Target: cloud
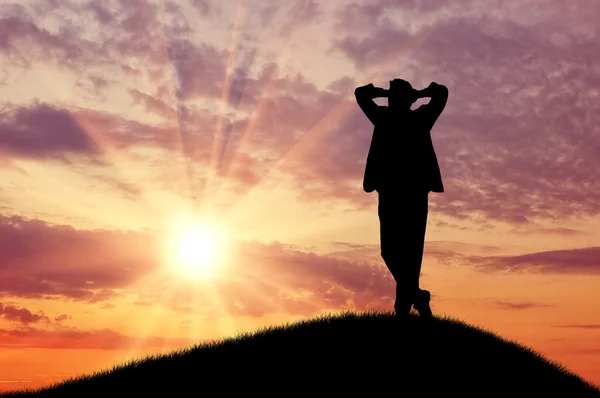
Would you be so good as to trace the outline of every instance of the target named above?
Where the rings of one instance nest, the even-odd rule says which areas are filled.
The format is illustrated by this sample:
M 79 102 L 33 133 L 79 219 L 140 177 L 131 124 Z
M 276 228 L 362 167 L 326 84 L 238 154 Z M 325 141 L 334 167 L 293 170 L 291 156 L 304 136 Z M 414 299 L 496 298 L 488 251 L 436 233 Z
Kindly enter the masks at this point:
M 377 245 L 361 245 L 336 242 L 332 254 L 318 254 L 279 242 L 233 241 L 229 247 L 230 261 L 223 265 L 215 279 L 208 281 L 186 280 L 168 272 L 164 266 L 167 256 L 159 234 L 98 230 L 77 230 L 69 226 L 53 225 L 37 220 L 28 220 L 17 217 L 3 217 L 0 223 L 0 295 L 7 297 L 73 300 L 107 304 L 127 293 L 137 295 L 135 302 L 140 305 L 165 305 L 174 310 L 210 318 L 225 315 L 259 317 L 269 313 L 281 312 L 294 315 L 311 316 L 325 310 L 366 309 L 389 309 L 394 297 L 394 281 L 380 258 Z M 469 246 L 450 242 L 432 242 L 426 245 L 425 256 L 444 264 L 470 266 L 479 271 L 492 271 L 595 274 L 600 270 L 598 260 L 600 247 L 532 253 L 518 256 L 489 255 L 498 250 L 493 247 L 476 247 L 464 252 Z M 500 301 L 495 304 L 503 308 L 524 309 L 541 304 Z M 135 284 L 144 277 L 144 285 Z
M 345 7 L 339 15 L 338 26 L 347 28 L 334 42 L 334 49 L 341 50 L 358 69 L 368 68 L 383 79 L 400 74 L 424 88 L 432 80 L 448 85 L 450 92 L 449 104 L 432 133 L 447 191 L 433 198 L 433 211 L 460 219 L 469 219 L 481 213 L 488 219 L 523 225 L 537 218 L 555 220 L 573 216 L 597 214 L 600 202 L 599 161 L 597 156 L 600 133 L 598 115 L 593 112 L 599 82 L 594 60 L 598 60 L 597 31 L 590 22 L 588 10 L 598 8 L 597 2 L 589 1 L 573 6 L 555 1 L 540 14 L 537 7 L 509 2 L 495 8 L 494 16 L 485 11 L 485 3 L 464 2 L 453 4 L 438 1 L 398 3 L 397 7 L 387 0 L 362 5 L 356 4 Z M 407 53 L 402 49 L 412 40 L 419 42 Z M 367 123 L 361 123 L 359 127 L 368 129 Z
M 177 100 L 180 101 L 202 97 L 219 98 L 225 80 L 227 64 L 227 53 L 207 44 L 203 43 L 196 44 L 188 40 L 174 40 L 169 43 L 167 48 L 168 58 L 176 71 L 177 83 Z
M 394 283 L 382 262 L 368 259 L 357 261 L 298 250 L 291 246 L 278 243 L 267 244 L 251 241 L 233 241 L 229 250 L 232 259 L 219 271 L 219 277 L 213 281 L 186 281 L 165 270 L 168 254 L 159 234 L 136 232 L 97 230 L 79 230 L 63 225 L 54 225 L 37 220 L 29 220 L 16 217 L 1 217 L 0 224 L 0 296 L 25 298 L 70 300 L 108 304 L 126 293 L 138 295 L 137 304 L 156 305 L 166 303 L 174 309 L 199 313 L 205 310 L 207 315 L 219 315 L 221 311 L 238 315 L 260 316 L 275 311 L 282 311 L 294 314 L 313 314 L 325 309 L 388 308 L 394 292 Z M 145 281 L 143 285 L 135 285 L 142 277 Z M 215 298 L 222 304 L 216 307 Z M 61 315 L 56 321 L 67 319 Z
M 310 137 L 324 133 L 306 134 L 346 96 L 350 86 L 347 76 L 331 84 L 332 91 L 320 91 L 300 74 L 280 76 L 278 64 L 269 62 L 260 64 L 256 48 L 243 48 L 239 51 L 220 48 L 206 41 L 200 42 L 174 31 L 173 22 L 165 17 L 181 11 L 181 7 L 173 3 L 162 9 L 148 2 L 142 2 L 133 7 L 121 0 L 108 7 L 92 2 L 79 4 L 65 3 L 53 8 L 49 2 L 39 2 L 31 13 L 22 8 L 7 15 L 3 22 L 6 27 L 4 54 L 22 55 L 24 39 L 32 44 L 28 49 L 39 48 L 35 56 L 40 60 L 53 63 L 75 74 L 81 87 L 87 87 L 86 80 L 94 89 L 114 88 L 123 89 L 131 96 L 133 104 L 141 105 L 145 110 L 166 120 L 169 127 L 158 127 L 89 109 L 39 103 L 6 112 L 1 145 L 4 155 L 39 159 L 54 158 L 63 159 L 73 152 L 98 159 L 104 151 L 128 149 L 132 146 L 150 146 L 180 152 L 205 167 L 215 167 L 224 185 L 228 184 L 226 176 L 231 174 L 237 193 L 245 192 L 264 177 L 275 162 L 283 158 L 302 139 L 318 146 L 318 141 Z M 313 188 L 303 192 L 317 200 L 328 199 L 328 195 L 353 196 L 347 178 L 357 178 L 361 160 L 344 156 L 348 146 L 326 157 L 332 160 L 318 168 L 295 174 L 293 160 L 279 166 L 294 178 L 297 188 L 308 181 Z M 289 28 L 319 17 L 322 12 L 316 2 L 297 2 L 277 18 L 282 27 Z M 232 109 L 242 111 L 235 118 L 200 110 L 189 102 L 201 99 L 220 100 L 224 97 Z M 151 81 L 157 88 L 155 93 L 142 89 L 134 82 L 120 82 L 118 74 L 127 72 Z M 58 30 L 46 30 L 36 24 L 38 14 L 57 17 Z M 49 119 L 65 120 L 58 130 L 38 131 Z M 65 16 L 75 14 L 92 16 L 84 25 L 78 17 L 70 19 Z M 201 12 L 209 12 L 209 2 L 195 2 Z M 342 181 L 345 187 L 331 188 L 330 180 Z M 90 35 L 96 23 L 104 35 Z M 28 118 L 17 124 L 13 119 L 22 114 Z M 318 182 L 321 171 L 326 172 L 326 181 Z M 211 161 L 214 150 L 218 155 L 216 165 Z M 104 75 L 94 74 L 93 70 L 104 70 Z M 303 159 L 314 154 L 305 150 Z M 249 118 L 242 112 L 253 112 Z M 67 134 L 57 135 L 64 128 Z M 348 145 L 357 146 L 346 138 Z
M 295 32 L 296 32 L 299 26 L 307 25 L 322 19 L 323 15 L 322 7 L 316 0 L 296 0 L 288 10 L 285 20 L 280 23 L 279 35 L 282 37 L 287 38 Z M 276 2 L 279 6 L 282 3 Z
M 0 346 L 5 349 L 41 348 L 48 349 L 86 349 L 109 350 L 127 350 L 134 346 L 138 347 L 142 350 L 148 350 L 160 348 L 176 348 L 190 345 L 199 342 L 193 340 L 156 337 L 149 337 L 141 340 L 136 337 L 128 336 L 109 329 L 97 330 L 82 330 L 75 328 L 68 328 L 49 330 L 28 327 L 21 329 L 0 329 Z
M 298 77 L 294 80 L 273 76 L 268 66 L 257 79 L 250 78 L 241 86 L 240 80 L 233 80 L 230 101 L 241 108 L 249 107 L 248 101 L 253 101 L 258 110 L 252 117 L 234 119 L 216 115 L 210 111 L 181 105 L 176 111 L 165 102 L 136 90 L 131 91 L 136 99 L 153 111 L 165 115 L 173 111 L 172 120 L 161 125 L 152 125 L 109 113 L 78 107 L 63 108 L 43 103 L 35 103 L 27 107 L 13 107 L 5 113 L 0 125 L 0 152 L 7 158 L 49 159 L 67 161 L 74 155 L 83 155 L 95 165 L 108 166 L 111 153 L 137 147 L 146 147 L 170 151 L 174 155 L 183 155 L 199 167 L 217 172 L 219 185 L 233 187 L 235 193 L 244 193 L 257 184 L 275 167 L 293 177 L 293 185 L 301 188 L 306 196 L 315 199 L 329 199 L 330 190 L 343 189 L 339 196 L 355 196 L 356 191 L 351 185 L 360 173 L 361 158 L 345 156 L 347 151 L 352 151 L 360 143 L 347 139 L 328 139 L 336 147 L 321 162 L 303 163 L 315 153 L 309 149 L 330 145 L 321 138 L 332 127 L 312 125 L 326 117 L 330 108 L 342 100 L 344 94 L 332 92 L 324 96 L 311 84 Z M 140 194 L 130 183 L 88 171 L 87 176 L 101 180 L 134 197 Z M 280 92 L 270 98 L 258 99 L 265 86 L 271 87 L 266 91 Z M 298 144 L 308 148 L 297 152 L 299 156 L 289 156 Z M 278 120 L 287 120 L 287 128 L 274 122 Z M 196 184 L 202 184 L 203 178 L 194 179 Z M 347 79 L 341 79 L 340 84 L 347 84 Z M 318 98 L 320 102 L 314 103 L 313 98 Z M 165 177 L 165 182 L 174 180 Z M 302 99 L 294 97 L 300 93 Z
M 71 319 L 72 317 L 66 314 L 62 314 L 54 318 L 55 322 L 59 323 L 68 319 Z
M 409 56 L 409 51 L 419 40 L 419 36 L 413 36 L 408 32 L 398 28 L 388 21 L 388 23 L 374 27 L 375 31 L 368 36 L 363 38 L 359 38 L 352 36 L 347 36 L 334 42 L 332 49 L 338 50 L 352 60 L 356 68 L 360 70 L 373 66 L 387 63 L 404 55 Z
M 513 256 L 464 256 L 463 259 L 466 263 L 475 267 L 479 270 L 484 271 L 534 272 L 560 274 L 596 274 L 600 273 L 600 247 L 588 247 L 584 248 L 546 251 Z
M 18 108 L 0 115 L 0 154 L 18 156 L 28 158 L 60 158 L 69 154 L 77 154 L 94 155 L 99 154 L 100 150 L 95 143 L 81 127 L 69 111 L 57 109 L 47 104 L 35 104 L 28 108 Z
M 495 301 L 495 306 L 502 309 L 513 310 L 522 310 L 536 308 L 550 307 L 552 305 L 530 302 L 523 302 L 501 301 Z
M 29 310 L 25 308 L 21 308 L 14 306 L 0 303 L 0 316 L 7 320 L 12 321 L 18 322 L 27 325 L 32 323 L 45 322 L 50 322 L 50 318 L 41 311 L 35 314 Z
M 176 116 L 176 110 L 170 105 L 166 103 L 166 102 L 159 98 L 140 91 L 140 90 L 132 88 L 128 90 L 135 104 L 143 104 L 147 112 L 153 114 L 157 114 L 165 118 L 171 118 Z
M 163 280 L 147 289 L 146 299 L 153 303 L 166 303 L 175 310 L 210 317 L 226 314 L 233 316 L 262 316 L 269 313 L 280 312 L 294 315 L 311 316 L 326 310 L 363 309 L 389 309 L 392 304 L 395 284 L 387 269 L 380 264 L 360 261 L 353 262 L 345 259 L 291 249 L 279 243 L 263 244 L 256 242 L 237 242 L 235 250 L 237 261 L 222 269 L 220 277 L 205 284 L 193 283 L 181 285 L 175 293 L 169 287 L 171 281 Z M 210 303 L 219 303 L 216 307 Z
M 125 288 L 158 266 L 162 258 L 154 237 L 141 233 L 110 231 L 82 231 L 63 225 L 54 225 L 37 220 L 29 220 L 14 216 L 0 218 L 0 296 L 45 299 L 57 298 L 95 302 L 110 300 L 118 296 L 118 289 Z
M 502 248 L 497 246 L 473 244 L 449 241 L 429 241 L 425 243 L 424 258 L 434 260 L 438 263 L 455 267 L 472 267 L 475 271 L 486 272 L 525 272 L 551 274 L 567 274 L 594 275 L 600 272 L 600 247 L 590 247 L 536 252 L 517 255 L 501 255 Z M 380 262 L 379 244 L 353 244 L 342 242 L 332 242 L 333 250 L 327 255 L 338 258 L 351 259 L 356 258 L 373 263 Z M 528 308 L 532 306 L 545 306 L 544 303 L 502 301 L 497 301 L 494 305 L 508 309 Z
M 100 182 L 106 184 L 117 191 L 123 192 L 128 198 L 135 200 L 141 198 L 142 191 L 140 187 L 131 183 L 123 181 L 111 176 L 105 175 L 93 175 L 92 177 Z
M 516 225 L 529 225 L 537 219 L 556 220 L 599 213 L 600 198 L 599 161 L 600 116 L 593 111 L 598 95 L 598 28 L 592 16 L 599 6 L 592 0 L 570 3 L 554 1 L 548 6 L 512 1 L 495 4 L 493 16 L 488 11 L 492 2 L 393 1 L 384 0 L 325 7 L 316 2 L 295 2 L 287 7 L 271 2 L 262 7 L 245 7 L 243 21 L 237 21 L 237 10 L 218 9 L 215 2 L 166 3 L 117 1 L 110 4 L 41 1 L 29 9 L 16 4 L 4 6 L 0 23 L 0 50 L 12 67 L 26 68 L 34 62 L 57 66 L 82 85 L 96 90 L 117 90 L 130 97 L 134 105 L 165 122 L 159 126 L 87 109 L 39 103 L 3 114 L 0 127 L 1 155 L 33 159 L 62 159 L 75 154 L 99 159 L 104 151 L 150 146 L 186 155 L 200 168 L 214 168 L 222 184 L 241 196 L 275 169 L 302 200 L 317 204 L 344 200 L 359 209 L 372 208 L 374 200 L 360 189 L 372 129 L 352 97 L 353 88 L 369 77 L 381 85 L 400 74 L 421 88 L 434 79 L 450 88 L 450 102 L 432 133 L 447 191 L 442 195 L 432 195 L 432 213 L 453 217 L 457 221 L 440 227 L 458 227 L 463 220 L 479 221 L 478 229 L 489 230 L 497 220 Z M 324 63 L 336 54 L 343 54 L 349 65 L 324 88 L 298 69 L 286 67 L 283 60 L 269 56 L 298 43 L 305 30 L 332 31 L 334 36 L 318 36 L 331 53 L 322 54 Z M 190 22 L 187 4 L 203 16 L 202 23 L 219 25 L 214 35 L 198 41 L 195 35 L 204 28 Z M 231 18 L 235 18 L 236 29 L 257 32 L 252 40 L 242 35 L 232 44 L 221 39 L 222 33 L 231 33 Z M 42 14 L 56 23 L 52 30 L 38 21 Z M 269 34 L 284 30 L 285 38 L 268 38 Z M 223 111 L 215 111 L 223 100 L 227 103 Z
M 532 234 L 545 234 L 561 236 L 568 237 L 572 237 L 586 235 L 588 234 L 588 232 L 575 229 L 571 228 L 561 227 L 557 227 L 551 228 L 553 227 L 546 228 L 542 227 L 538 227 L 526 232 Z
M 74 29 L 64 25 L 56 34 L 38 26 L 32 17 L 23 7 L 11 7 L 0 19 L 0 53 L 6 54 L 12 62 L 24 67 L 29 68 L 34 62 L 59 60 L 60 64 L 71 67 L 89 61 L 89 57 L 98 57 L 97 60 L 103 55 L 108 55 L 101 47 L 94 43 L 86 40 L 77 35 L 72 35 Z
M 209 14 L 213 8 L 213 3 L 209 0 L 191 0 L 191 3 L 201 14 L 205 16 Z
M 170 62 L 166 49 L 168 36 L 179 37 L 189 32 L 189 22 L 176 3 L 170 2 L 164 5 L 149 1 L 139 1 L 134 5 L 127 1 L 116 1 L 108 5 L 92 1 L 75 3 L 69 2 L 40 1 L 28 8 L 15 6 L 5 8 L 6 12 L 0 20 L 0 52 L 9 58 L 12 64 L 28 68 L 38 62 L 43 62 L 72 72 L 82 81 L 98 79 L 108 75 L 107 71 L 132 70 L 140 70 L 154 81 L 169 81 L 168 66 Z M 56 29 L 39 26 L 38 22 L 41 17 L 55 21 Z M 109 77 L 110 85 L 114 87 L 122 84 L 117 73 Z
M 556 327 L 566 328 L 585 329 L 593 330 L 596 329 L 600 329 L 600 324 L 573 324 L 569 325 L 560 325 Z
M 76 106 L 65 107 L 39 102 L 35 102 L 26 107 L 19 107 L 12 105 L 4 113 L 0 114 L 0 155 L 7 157 L 43 160 L 57 160 L 68 161 L 70 155 L 87 156 L 88 160 L 98 166 L 107 165 L 107 160 L 102 157 L 109 151 L 132 148 L 132 146 L 162 148 L 173 151 L 177 148 L 176 131 L 173 126 L 155 126 L 138 121 L 125 119 L 121 116 Z

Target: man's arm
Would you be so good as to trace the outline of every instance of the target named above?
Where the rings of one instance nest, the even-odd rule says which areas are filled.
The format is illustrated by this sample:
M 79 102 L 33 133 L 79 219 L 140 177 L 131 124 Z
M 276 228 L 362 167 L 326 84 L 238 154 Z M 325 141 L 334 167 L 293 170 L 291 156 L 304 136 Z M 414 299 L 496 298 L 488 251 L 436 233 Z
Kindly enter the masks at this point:
M 420 106 L 419 110 L 425 114 L 429 122 L 432 126 L 445 108 L 448 98 L 448 87 L 432 82 L 428 87 L 417 92 L 419 98 L 431 97 L 431 98 L 428 104 Z
M 378 120 L 381 113 L 381 109 L 372 99 L 382 97 L 387 97 L 387 90 L 380 88 L 376 87 L 372 84 L 367 84 L 369 85 L 362 86 L 355 89 L 354 93 L 358 104 L 364 113 L 373 124 L 374 126 Z

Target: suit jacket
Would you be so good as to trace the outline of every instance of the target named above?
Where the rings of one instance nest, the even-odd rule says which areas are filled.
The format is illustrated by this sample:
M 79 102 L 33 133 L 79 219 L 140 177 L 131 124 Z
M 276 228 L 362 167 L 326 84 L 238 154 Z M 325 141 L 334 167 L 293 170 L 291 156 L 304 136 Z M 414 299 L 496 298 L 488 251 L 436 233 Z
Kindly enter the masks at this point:
M 358 104 L 374 126 L 373 134 L 367 158 L 363 182 L 364 192 L 398 190 L 424 189 L 430 192 L 444 192 L 444 188 L 438 161 L 431 138 L 431 129 L 444 108 L 447 101 L 447 87 L 438 85 L 437 91 L 432 95 L 430 102 L 413 111 L 409 111 L 402 115 L 392 114 L 389 108 L 384 106 L 378 106 L 373 100 L 372 91 L 366 86 L 358 88 L 355 93 Z

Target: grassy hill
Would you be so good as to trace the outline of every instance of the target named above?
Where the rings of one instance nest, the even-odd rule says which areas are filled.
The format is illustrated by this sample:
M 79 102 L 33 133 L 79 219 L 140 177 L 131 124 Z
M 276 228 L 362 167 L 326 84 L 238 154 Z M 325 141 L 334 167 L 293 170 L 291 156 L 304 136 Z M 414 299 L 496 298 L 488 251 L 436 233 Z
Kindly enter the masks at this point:
M 600 391 L 558 364 L 550 362 L 530 349 L 501 338 L 494 334 L 449 318 L 438 318 L 425 322 L 413 315 L 401 325 L 389 313 L 345 313 L 263 330 L 214 343 L 194 346 L 168 355 L 153 356 L 119 365 L 109 370 L 64 381 L 46 389 L 8 393 L 6 397 L 132 397 L 155 396 L 168 397 L 249 395 L 294 396 L 307 394 L 319 396 L 329 394 L 373 397 L 388 393 L 398 397 L 443 397 L 447 396 L 478 397 L 600 397 Z

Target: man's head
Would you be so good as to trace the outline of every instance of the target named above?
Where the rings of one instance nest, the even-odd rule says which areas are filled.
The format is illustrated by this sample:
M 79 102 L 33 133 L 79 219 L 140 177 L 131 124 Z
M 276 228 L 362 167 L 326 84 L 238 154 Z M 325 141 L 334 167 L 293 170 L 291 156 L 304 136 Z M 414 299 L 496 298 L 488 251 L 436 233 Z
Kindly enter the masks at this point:
M 391 81 L 388 96 L 388 107 L 398 110 L 410 109 L 411 105 L 417 100 L 417 92 L 408 81 L 398 78 Z

